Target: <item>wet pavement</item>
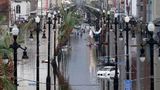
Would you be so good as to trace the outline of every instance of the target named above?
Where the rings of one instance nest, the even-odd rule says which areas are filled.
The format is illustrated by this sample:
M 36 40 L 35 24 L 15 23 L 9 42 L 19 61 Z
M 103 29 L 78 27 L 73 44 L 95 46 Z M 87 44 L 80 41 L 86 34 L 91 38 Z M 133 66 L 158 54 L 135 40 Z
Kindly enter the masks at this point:
M 17 69 L 18 73 L 16 74 L 18 74 L 17 78 L 18 76 L 18 81 L 19 87 L 18 85 L 18 90 L 36 90 L 36 35 L 34 35 L 34 40 L 32 41 L 29 40 L 29 38 L 27 38 L 26 47 L 27 45 L 27 51 L 29 58 L 30 59 L 25 60 L 21 59 L 22 50 L 18 49 L 18 64 Z M 47 60 L 47 50 L 48 52 L 47 45 L 47 38 L 45 39 L 40 38 L 42 37 L 42 33 L 40 33 L 39 40 L 40 40 L 39 53 L 39 78 L 40 76 L 39 81 L 40 90 L 45 90 L 46 88 L 46 84 L 47 68 L 47 63 L 42 63 L 43 60 Z
M 89 46 L 88 48 L 88 34 L 87 32 L 81 36 L 76 36 L 73 34 L 70 39 L 71 47 L 72 47 L 69 55 L 66 55 L 67 57 L 63 63 L 67 63 L 61 68 L 65 68 L 66 69 L 64 73 L 66 78 L 68 79 L 71 86 L 72 90 L 106 90 L 107 88 L 107 80 L 98 80 L 96 76 L 97 67 L 96 69 L 95 47 L 90 48 Z M 35 90 L 36 88 L 36 39 L 35 41 L 36 36 L 34 36 L 34 41 L 31 41 L 27 40 L 28 54 L 29 58 L 30 59 L 26 60 L 19 59 L 18 64 L 18 84 L 19 82 L 18 90 Z M 41 37 L 42 37 L 42 33 L 41 32 L 40 37 L 40 90 L 44 90 L 46 89 L 46 85 L 47 67 L 47 63 L 42 63 L 42 60 L 46 60 L 47 58 L 47 39 L 43 40 Z M 51 79 L 53 75 L 52 74 L 54 73 L 51 73 Z M 17 52 L 21 54 L 22 51 Z M 113 88 L 113 86 L 111 83 L 111 88 Z M 46 35 L 48 34 L 46 31 Z M 53 45 L 53 43 L 50 44 Z M 53 47 L 52 45 L 51 48 Z M 51 54 L 53 53 L 52 51 Z M 22 55 L 17 55 L 20 56 Z
M 94 52 L 92 51 L 95 51 L 87 46 L 88 41 L 87 40 L 88 34 L 83 35 L 82 37 L 79 36 L 75 38 L 74 34 L 71 38 L 71 44 L 72 48 L 69 60 L 68 71 L 69 82 L 72 88 L 72 90 L 100 90 L 100 84 L 98 82 L 96 75 L 96 62 L 94 56 Z

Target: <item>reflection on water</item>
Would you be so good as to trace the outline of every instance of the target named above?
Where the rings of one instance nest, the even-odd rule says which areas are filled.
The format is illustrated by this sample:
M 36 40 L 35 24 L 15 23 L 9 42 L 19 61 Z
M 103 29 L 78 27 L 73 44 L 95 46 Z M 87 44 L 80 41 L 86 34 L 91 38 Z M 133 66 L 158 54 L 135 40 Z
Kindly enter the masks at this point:
M 90 78 L 92 81 L 90 82 L 95 81 L 96 81 L 96 77 L 95 79 L 96 75 L 96 61 L 95 61 L 93 49 L 89 48 L 89 68 L 90 74 Z
M 68 69 L 69 81 L 72 88 L 72 90 L 100 90 L 99 87 L 98 81 L 96 77 L 96 60 L 94 60 L 94 51 L 93 49 L 89 49 L 89 47 L 87 45 L 86 39 L 86 35 L 83 35 L 82 38 L 71 38 L 71 42 L 72 48 L 70 56 L 70 60 L 68 60 Z

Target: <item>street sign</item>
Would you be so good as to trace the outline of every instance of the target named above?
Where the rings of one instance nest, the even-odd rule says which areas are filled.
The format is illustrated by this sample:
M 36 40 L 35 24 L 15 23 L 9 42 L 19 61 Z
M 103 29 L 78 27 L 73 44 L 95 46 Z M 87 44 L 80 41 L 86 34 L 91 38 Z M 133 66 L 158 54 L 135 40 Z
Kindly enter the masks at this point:
M 124 83 L 124 87 L 125 85 L 124 90 L 132 90 L 132 81 L 130 80 L 125 80 Z

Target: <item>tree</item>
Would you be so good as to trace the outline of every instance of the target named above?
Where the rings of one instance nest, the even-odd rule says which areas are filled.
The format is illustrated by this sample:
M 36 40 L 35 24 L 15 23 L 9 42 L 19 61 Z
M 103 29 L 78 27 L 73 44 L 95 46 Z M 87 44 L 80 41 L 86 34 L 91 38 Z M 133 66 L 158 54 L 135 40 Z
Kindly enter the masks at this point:
M 73 30 L 74 26 L 80 22 L 81 20 L 81 16 L 76 13 L 73 11 L 71 11 L 67 12 L 63 10 L 62 13 L 62 14 L 64 17 L 63 18 L 63 22 L 59 30 L 60 34 L 59 32 L 58 41 L 59 41 L 58 45 L 56 49 L 56 53 L 57 55 L 62 46 L 66 44 L 66 43 L 69 39 L 69 37 L 71 33 Z
M 10 35 L 9 32 L 1 32 L 3 33 L 0 39 L 0 90 L 15 90 L 15 88 L 13 82 L 13 71 L 14 73 L 13 67 L 12 52 L 13 52 L 11 48 L 9 48 L 11 41 Z M 9 62 L 7 64 L 3 64 L 3 62 L 2 57 L 5 52 L 9 57 Z
M 81 22 L 80 18 L 81 19 L 80 15 L 79 15 L 75 13 L 73 12 L 75 11 L 64 11 L 64 9 L 62 10 L 63 22 L 60 28 L 59 28 L 58 43 L 57 47 L 56 48 L 56 57 L 64 44 L 65 45 L 69 39 L 69 37 L 75 25 L 79 23 L 80 20 Z M 60 89 L 63 90 L 71 90 L 71 87 L 70 87 L 68 82 L 64 77 L 63 75 L 57 67 L 57 63 L 56 62 L 52 62 L 52 66 L 54 69 L 54 74 L 55 72 L 57 76 L 59 81 Z

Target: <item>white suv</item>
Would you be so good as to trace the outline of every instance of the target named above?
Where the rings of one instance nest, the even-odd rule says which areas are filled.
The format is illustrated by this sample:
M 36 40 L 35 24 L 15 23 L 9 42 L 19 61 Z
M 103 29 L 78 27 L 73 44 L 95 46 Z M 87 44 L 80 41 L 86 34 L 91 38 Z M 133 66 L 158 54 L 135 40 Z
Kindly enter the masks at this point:
M 115 66 L 103 66 L 105 67 L 101 67 L 97 72 L 97 78 L 104 79 L 113 79 L 115 75 Z M 119 70 L 118 68 L 118 70 L 118 78 L 120 73 Z

